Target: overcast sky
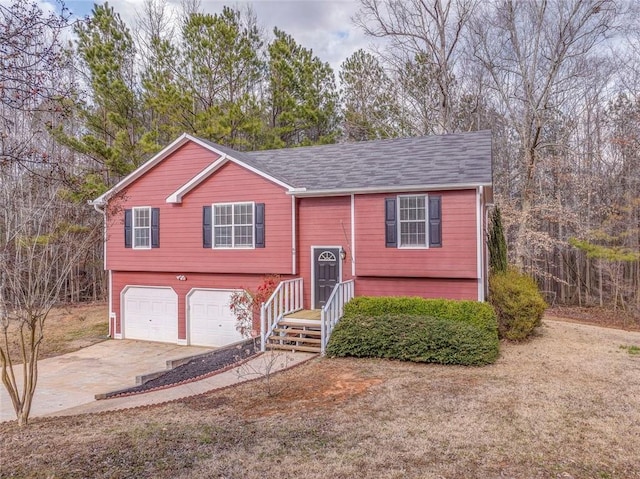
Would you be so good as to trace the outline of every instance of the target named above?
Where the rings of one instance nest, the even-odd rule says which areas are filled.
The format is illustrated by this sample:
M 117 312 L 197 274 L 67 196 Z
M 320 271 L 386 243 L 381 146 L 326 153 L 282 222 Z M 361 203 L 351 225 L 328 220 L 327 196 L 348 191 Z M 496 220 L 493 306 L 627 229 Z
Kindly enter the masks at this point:
M 260 24 L 271 39 L 272 31 L 275 26 L 288 33 L 300 44 L 311 49 L 322 61 L 329 62 L 336 73 L 342 61 L 359 48 L 365 48 L 371 41 L 354 25 L 351 19 L 358 9 L 359 0 L 269 0 L 237 1 L 201 0 L 201 8 L 208 13 L 219 13 L 225 5 L 242 9 L 248 4 L 252 5 Z M 112 0 L 108 1 L 132 29 L 135 23 L 136 10 L 140 10 L 144 0 Z M 68 0 L 64 2 L 74 16 L 81 17 L 91 13 L 95 1 L 81 0 Z M 176 9 L 180 9 L 180 0 L 168 0 L 169 5 Z

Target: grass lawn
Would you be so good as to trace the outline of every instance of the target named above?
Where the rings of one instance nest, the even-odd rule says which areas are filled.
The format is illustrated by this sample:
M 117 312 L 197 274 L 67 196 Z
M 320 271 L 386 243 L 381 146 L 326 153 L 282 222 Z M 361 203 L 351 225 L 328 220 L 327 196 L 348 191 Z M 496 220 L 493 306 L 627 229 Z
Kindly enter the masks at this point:
M 104 302 L 94 304 L 72 305 L 53 308 L 45 321 L 44 339 L 40 349 L 40 359 L 47 358 L 75 351 L 107 339 L 108 331 L 108 319 L 107 306 Z M 20 362 L 18 337 L 14 329 L 10 329 L 10 343 L 12 357 L 16 363 Z
M 640 478 L 640 356 L 629 351 L 640 345 L 640 333 L 546 320 L 538 337 L 525 344 L 503 344 L 498 363 L 485 367 L 443 366 L 360 359 L 316 359 L 273 377 L 284 389 L 276 397 L 268 397 L 258 381 L 173 403 L 135 410 L 64 418 L 34 419 L 24 431 L 11 423 L 0 424 L 0 477 L 113 478 L 598 478 Z

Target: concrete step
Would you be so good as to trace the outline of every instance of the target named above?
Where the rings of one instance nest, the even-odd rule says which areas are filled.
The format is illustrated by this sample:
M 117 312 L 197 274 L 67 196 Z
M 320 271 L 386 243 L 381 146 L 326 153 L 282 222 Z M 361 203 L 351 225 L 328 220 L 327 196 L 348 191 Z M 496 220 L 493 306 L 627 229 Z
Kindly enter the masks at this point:
M 285 350 L 295 352 L 297 351 L 304 352 L 320 353 L 321 351 L 320 345 L 319 347 L 307 346 L 294 345 L 284 344 L 271 344 L 269 343 L 265 346 L 269 349 Z

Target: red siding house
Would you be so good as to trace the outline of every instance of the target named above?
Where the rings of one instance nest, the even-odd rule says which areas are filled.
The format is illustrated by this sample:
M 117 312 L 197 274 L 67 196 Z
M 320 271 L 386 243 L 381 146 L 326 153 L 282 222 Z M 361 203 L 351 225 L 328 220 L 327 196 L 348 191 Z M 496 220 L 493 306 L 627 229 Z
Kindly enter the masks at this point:
M 185 134 L 92 203 L 105 217 L 105 267 L 108 272 L 110 331 L 112 337 L 220 347 L 241 340 L 228 304 L 232 292 L 257 286 L 265 275 L 278 274 L 285 281 L 273 306 L 264 311 L 263 334 L 275 327 L 274 317 L 300 308 L 330 310 L 331 295 L 343 295 L 342 284 L 350 295 L 408 295 L 484 301 L 486 293 L 486 209 L 492 197 L 491 132 L 478 132 L 252 152 L 240 152 Z

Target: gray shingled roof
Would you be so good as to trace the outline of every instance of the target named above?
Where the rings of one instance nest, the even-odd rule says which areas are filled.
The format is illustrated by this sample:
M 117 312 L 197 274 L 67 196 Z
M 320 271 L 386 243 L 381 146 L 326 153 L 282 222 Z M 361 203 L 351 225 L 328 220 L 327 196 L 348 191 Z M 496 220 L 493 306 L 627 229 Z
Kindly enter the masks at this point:
M 458 185 L 490 185 L 492 181 L 492 161 L 491 132 L 486 130 L 476 132 L 349 143 L 249 152 L 242 153 L 214 144 L 210 144 L 232 157 L 249 165 L 293 187 L 311 190 L 340 190 L 394 187 Z

